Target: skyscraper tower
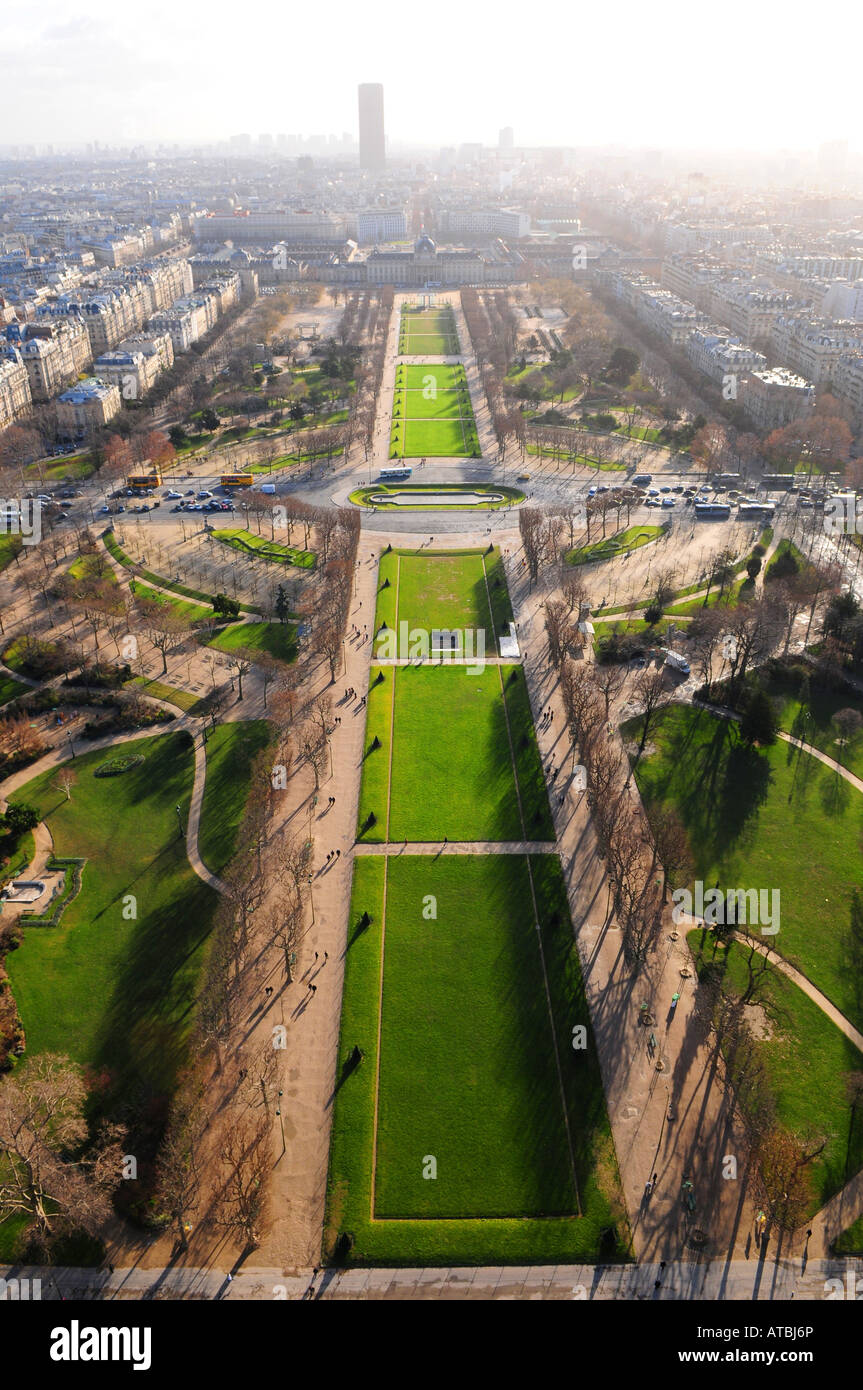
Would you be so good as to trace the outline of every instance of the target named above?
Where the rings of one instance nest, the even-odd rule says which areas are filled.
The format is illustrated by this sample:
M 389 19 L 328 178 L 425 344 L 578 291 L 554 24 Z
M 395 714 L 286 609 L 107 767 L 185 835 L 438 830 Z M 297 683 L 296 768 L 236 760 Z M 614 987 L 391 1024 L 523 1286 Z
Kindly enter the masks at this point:
M 383 85 L 378 83 L 366 83 L 358 85 L 359 128 L 359 159 L 361 169 L 380 170 L 385 167 L 385 145 L 383 95 Z

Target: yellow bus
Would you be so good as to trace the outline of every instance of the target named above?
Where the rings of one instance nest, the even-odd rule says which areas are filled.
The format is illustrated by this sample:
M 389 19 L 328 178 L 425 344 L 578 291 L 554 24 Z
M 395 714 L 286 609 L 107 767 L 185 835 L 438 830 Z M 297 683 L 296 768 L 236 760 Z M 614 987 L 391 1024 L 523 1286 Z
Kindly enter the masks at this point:
M 221 476 L 220 481 L 221 487 L 249 487 L 253 485 L 254 481 L 254 475 L 250 474 L 226 474 Z
M 145 490 L 154 488 L 161 485 L 162 481 L 162 476 L 160 471 L 155 469 L 145 474 L 131 475 L 128 480 L 129 486 L 137 490 Z

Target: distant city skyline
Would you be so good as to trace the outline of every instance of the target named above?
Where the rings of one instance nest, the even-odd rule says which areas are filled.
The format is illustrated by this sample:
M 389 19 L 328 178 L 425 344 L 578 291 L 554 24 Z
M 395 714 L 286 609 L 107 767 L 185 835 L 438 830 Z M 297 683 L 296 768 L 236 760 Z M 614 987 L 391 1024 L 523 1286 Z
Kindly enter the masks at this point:
M 669 0 L 625 14 L 612 33 L 604 16 L 569 7 L 507 19 L 443 0 L 430 38 L 427 13 L 384 0 L 360 23 L 346 4 L 329 11 L 326 33 L 316 9 L 292 9 L 289 21 L 277 0 L 261 0 L 245 29 L 235 13 L 229 40 L 211 4 L 190 0 L 181 6 L 156 0 L 134 25 L 107 0 L 82 0 L 71 13 L 65 0 L 46 0 L 35 13 L 20 6 L 4 15 L 4 50 L 20 99 L 6 102 L 1 144 L 218 143 L 237 131 L 347 131 L 357 137 L 357 83 L 380 82 L 385 87 L 388 147 L 433 147 L 471 142 L 496 147 L 501 128 L 514 127 L 515 145 L 814 152 L 825 142 L 859 139 L 854 85 L 835 80 L 835 38 L 825 25 L 805 34 L 785 16 L 750 9 L 743 29 L 729 11 L 704 19 L 682 0 Z

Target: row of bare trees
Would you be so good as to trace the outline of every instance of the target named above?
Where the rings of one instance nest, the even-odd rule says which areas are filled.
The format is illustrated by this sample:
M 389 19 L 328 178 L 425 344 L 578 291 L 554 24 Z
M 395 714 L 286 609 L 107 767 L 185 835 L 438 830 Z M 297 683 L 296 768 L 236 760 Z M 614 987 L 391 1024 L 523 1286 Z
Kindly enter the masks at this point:
M 655 943 L 661 926 L 664 890 L 656 873 L 657 851 L 650 827 L 639 802 L 630 792 L 628 767 L 617 740 L 611 738 L 608 712 L 613 690 L 600 686 L 590 665 L 564 657 L 560 665 L 561 689 L 570 736 L 585 771 L 586 789 L 599 855 L 605 862 L 610 894 L 609 906 L 621 928 L 625 960 L 637 970 Z M 660 672 L 650 671 L 641 678 L 642 693 L 655 702 L 659 697 Z

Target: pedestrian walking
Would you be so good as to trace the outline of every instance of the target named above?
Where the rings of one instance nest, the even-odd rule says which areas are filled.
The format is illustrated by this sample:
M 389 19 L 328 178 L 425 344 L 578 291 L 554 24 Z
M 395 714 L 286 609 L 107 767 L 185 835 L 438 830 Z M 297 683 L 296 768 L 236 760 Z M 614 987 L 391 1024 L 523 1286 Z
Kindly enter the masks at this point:
M 265 997 L 269 998 L 273 992 L 273 987 L 269 986 L 265 990 Z
M 654 1189 L 657 1183 L 658 1175 L 657 1173 L 654 1173 L 652 1179 L 652 1185 Z
M 340 858 L 340 850 L 337 850 L 336 853 L 336 857 L 339 858 Z
M 316 950 L 314 956 L 314 963 L 316 964 L 319 958 L 319 954 Z
M 324 956 L 324 964 L 326 964 L 328 960 L 328 951 L 325 951 Z
M 315 984 L 311 983 L 309 987 L 309 988 L 312 993 L 312 994 L 316 993 L 317 986 Z

